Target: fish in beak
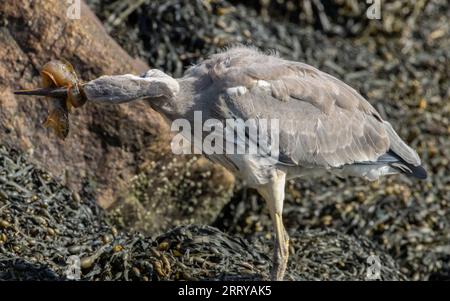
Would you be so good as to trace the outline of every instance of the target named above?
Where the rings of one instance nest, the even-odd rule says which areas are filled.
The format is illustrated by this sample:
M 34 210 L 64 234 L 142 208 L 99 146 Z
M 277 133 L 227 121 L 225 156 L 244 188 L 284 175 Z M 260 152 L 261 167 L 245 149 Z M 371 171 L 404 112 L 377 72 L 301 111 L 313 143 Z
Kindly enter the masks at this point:
M 83 90 L 83 84 L 81 84 L 72 66 L 69 62 L 60 60 L 53 60 L 43 66 L 40 72 L 42 80 L 42 88 L 15 91 L 14 93 L 18 95 L 27 95 L 44 96 L 48 98 L 50 106 L 49 115 L 43 125 L 52 128 L 58 137 L 64 140 L 68 135 L 70 127 L 69 122 L 69 114 L 74 107 L 77 108 L 85 104 L 86 100 Z

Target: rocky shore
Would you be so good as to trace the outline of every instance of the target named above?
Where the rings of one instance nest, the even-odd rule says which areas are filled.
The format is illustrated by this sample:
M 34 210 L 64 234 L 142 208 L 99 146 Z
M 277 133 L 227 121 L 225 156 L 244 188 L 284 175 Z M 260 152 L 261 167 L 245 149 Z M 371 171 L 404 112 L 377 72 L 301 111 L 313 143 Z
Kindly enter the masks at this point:
M 292 239 L 287 280 L 366 280 L 371 256 L 377 256 L 381 264 L 381 280 L 450 280 L 450 32 L 449 23 L 450 7 L 445 0 L 383 2 L 380 21 L 366 18 L 367 5 L 362 1 L 345 0 L 319 1 L 262 1 L 184 0 L 138 1 L 86 0 L 101 22 L 89 21 L 92 30 L 85 31 L 75 23 L 65 24 L 56 1 L 49 11 L 24 5 L 20 13 L 13 8 L 21 1 L 0 4 L 0 87 L 0 280 L 66 280 L 71 271 L 69 258 L 80 258 L 80 280 L 249 280 L 268 279 L 272 248 L 272 227 L 263 200 L 223 170 L 200 157 L 174 157 L 167 149 L 167 127 L 154 111 L 144 111 L 139 105 L 108 109 L 89 107 L 74 117 L 74 132 L 65 145 L 57 142 L 39 125 L 46 111 L 44 102 L 28 103 L 13 97 L 11 90 L 38 85 L 38 67 L 51 58 L 64 57 L 72 62 L 83 78 L 90 79 L 103 74 L 138 72 L 142 68 L 160 68 L 175 76 L 200 59 L 229 45 L 240 43 L 254 45 L 265 51 L 276 51 L 283 57 L 308 63 L 338 77 L 361 92 L 394 127 L 403 138 L 418 151 L 429 174 L 427 181 L 419 182 L 400 176 L 386 177 L 378 182 L 368 183 L 361 180 L 329 178 L 289 182 L 283 220 Z M 53 41 L 44 29 L 46 21 L 52 30 L 61 29 L 61 39 Z M 109 166 L 96 166 L 105 153 Z M 31 21 L 30 26 L 22 22 L 26 14 Z M 102 43 L 110 50 L 103 52 Z M 31 39 L 24 33 L 33 32 Z

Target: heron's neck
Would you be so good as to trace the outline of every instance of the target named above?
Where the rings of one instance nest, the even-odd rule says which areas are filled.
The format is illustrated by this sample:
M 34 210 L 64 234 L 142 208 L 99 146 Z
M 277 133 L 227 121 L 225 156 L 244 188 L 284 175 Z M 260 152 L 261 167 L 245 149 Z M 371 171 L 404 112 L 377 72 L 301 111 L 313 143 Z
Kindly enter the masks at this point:
M 83 87 L 85 95 L 90 101 L 111 104 L 119 104 L 141 99 L 145 100 L 156 110 L 165 115 L 170 119 L 177 118 L 184 115 L 185 111 L 192 105 L 192 93 L 189 93 L 190 89 L 183 81 L 179 81 L 159 70 L 155 69 L 151 69 L 142 76 L 136 76 L 131 74 L 110 76 L 103 76 L 87 83 Z
M 149 89 L 147 90 L 149 94 L 148 97 L 162 97 L 160 96 L 172 97 L 178 94 L 180 90 L 179 84 L 177 80 L 165 73 L 157 69 L 151 69 L 145 73 L 142 78 L 150 83 Z
M 170 89 L 171 93 L 165 96 L 155 98 L 151 97 L 148 99 L 148 103 L 157 111 L 161 113 L 170 120 L 181 118 L 185 118 L 186 114 L 191 110 L 194 105 L 193 92 L 193 83 L 189 81 L 184 80 L 183 78 L 175 79 L 167 75 L 164 81 L 164 89 Z

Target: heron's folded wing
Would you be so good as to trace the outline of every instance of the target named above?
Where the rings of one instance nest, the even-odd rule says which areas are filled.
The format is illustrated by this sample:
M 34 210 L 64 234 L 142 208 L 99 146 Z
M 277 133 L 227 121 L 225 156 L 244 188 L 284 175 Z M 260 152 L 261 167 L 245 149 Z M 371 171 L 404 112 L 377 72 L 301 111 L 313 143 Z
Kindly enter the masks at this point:
M 233 56 L 232 52 L 227 55 L 216 59 L 211 66 L 210 76 L 224 92 L 224 100 L 218 103 L 216 110 L 223 118 L 232 114 L 242 119 L 257 118 L 278 119 L 280 130 L 280 163 L 320 165 L 326 167 L 336 167 L 357 162 L 375 161 L 389 149 L 390 145 L 389 137 L 382 119 L 373 107 L 359 94 L 355 90 L 339 80 L 308 65 L 252 52 L 247 55 L 243 54 Z

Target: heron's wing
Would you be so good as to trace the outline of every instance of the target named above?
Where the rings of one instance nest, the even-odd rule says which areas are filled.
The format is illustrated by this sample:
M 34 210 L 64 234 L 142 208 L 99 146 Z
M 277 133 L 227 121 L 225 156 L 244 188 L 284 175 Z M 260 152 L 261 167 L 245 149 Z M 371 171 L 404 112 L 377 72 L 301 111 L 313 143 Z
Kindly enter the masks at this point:
M 243 48 L 213 57 L 208 61 L 210 77 L 225 96 L 223 101 L 217 102 L 216 113 L 223 118 L 236 117 L 244 119 L 278 119 L 280 131 L 280 153 L 279 162 L 287 164 L 303 165 L 308 164 L 335 167 L 353 163 L 374 161 L 389 150 L 391 142 L 385 123 L 375 109 L 359 94 L 352 88 L 337 79 L 306 64 L 288 61 L 272 56 L 268 56 Z

